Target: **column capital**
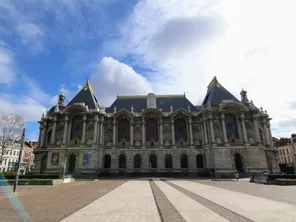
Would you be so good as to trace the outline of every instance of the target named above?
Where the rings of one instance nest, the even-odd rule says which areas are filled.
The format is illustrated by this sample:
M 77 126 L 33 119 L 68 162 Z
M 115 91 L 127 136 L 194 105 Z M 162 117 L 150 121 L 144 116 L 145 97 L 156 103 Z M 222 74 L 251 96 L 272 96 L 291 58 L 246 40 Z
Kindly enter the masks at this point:
M 84 113 L 83 116 L 83 121 L 86 121 L 87 117 L 86 113 Z
M 221 114 L 221 119 L 225 119 L 225 115 L 223 111 Z
M 174 117 L 171 117 L 171 123 L 174 123 Z

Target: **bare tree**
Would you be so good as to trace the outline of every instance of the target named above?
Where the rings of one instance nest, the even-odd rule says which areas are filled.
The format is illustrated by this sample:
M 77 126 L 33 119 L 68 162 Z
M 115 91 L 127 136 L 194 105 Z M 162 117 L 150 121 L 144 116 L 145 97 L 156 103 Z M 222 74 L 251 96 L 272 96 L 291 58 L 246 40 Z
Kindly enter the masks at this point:
M 22 131 L 24 124 L 23 118 L 19 115 L 15 114 L 0 114 L 0 163 L 2 163 L 3 157 L 7 150 L 13 143 L 17 142 L 21 139 Z

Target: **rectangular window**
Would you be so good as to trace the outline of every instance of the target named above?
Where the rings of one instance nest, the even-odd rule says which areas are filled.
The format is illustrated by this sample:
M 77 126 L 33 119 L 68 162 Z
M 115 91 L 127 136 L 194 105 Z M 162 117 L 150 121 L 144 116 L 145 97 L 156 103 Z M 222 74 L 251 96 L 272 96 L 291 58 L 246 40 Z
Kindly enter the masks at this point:
M 289 154 L 289 149 L 286 149 L 287 154 Z
M 283 151 L 283 155 L 285 155 L 285 150 L 283 148 L 282 153 Z
M 284 158 L 284 162 L 286 165 L 287 161 L 286 157 L 284 157 Z

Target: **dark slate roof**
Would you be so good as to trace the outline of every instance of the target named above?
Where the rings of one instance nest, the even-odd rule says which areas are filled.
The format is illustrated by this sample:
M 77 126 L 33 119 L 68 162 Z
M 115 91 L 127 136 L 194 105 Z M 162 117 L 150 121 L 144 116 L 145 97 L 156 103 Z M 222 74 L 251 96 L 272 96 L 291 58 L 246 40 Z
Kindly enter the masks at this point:
M 207 93 L 205 98 L 202 104 L 206 107 L 209 103 L 212 107 L 218 107 L 222 100 L 233 100 L 236 102 L 241 102 L 226 89 L 219 83 L 216 77 L 214 77 L 210 84 L 209 84 Z
M 95 95 L 95 92 L 93 87 L 90 81 L 88 79 L 86 83 L 86 84 L 74 98 L 69 102 L 67 106 L 74 105 L 74 103 L 85 103 L 86 107 L 87 105 L 89 109 L 95 109 L 96 107 L 100 107 L 100 106 L 97 99 Z
M 67 107 L 64 105 L 59 105 L 59 110 L 62 111 Z M 53 112 L 54 112 L 54 111 L 56 107 L 56 105 L 54 106 L 48 111 Z
M 163 112 L 170 112 L 170 107 L 173 106 L 173 111 L 175 111 L 181 108 L 188 110 L 188 106 L 190 106 L 191 111 L 196 112 L 200 110 L 189 101 L 185 96 L 186 95 L 156 95 L 156 103 L 157 109 L 162 109 Z M 147 97 L 145 96 L 118 96 L 117 98 L 110 107 L 106 108 L 106 112 L 109 113 L 113 113 L 114 111 L 114 107 L 116 107 L 116 110 L 119 111 L 123 109 L 127 109 L 125 110 L 130 111 L 132 106 L 134 110 L 136 112 L 142 112 L 143 108 L 145 111 L 147 108 Z

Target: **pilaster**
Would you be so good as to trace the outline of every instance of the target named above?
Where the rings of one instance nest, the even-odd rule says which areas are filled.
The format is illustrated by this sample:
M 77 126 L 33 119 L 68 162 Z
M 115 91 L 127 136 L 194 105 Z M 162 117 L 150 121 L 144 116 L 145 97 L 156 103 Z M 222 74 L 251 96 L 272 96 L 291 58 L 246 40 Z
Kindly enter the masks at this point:
M 54 122 L 52 131 L 50 143 L 53 144 L 55 143 L 56 127 L 57 123 L 57 116 L 55 115 L 53 119 L 53 123 Z
M 142 148 L 146 147 L 145 146 L 146 141 L 144 140 L 146 140 L 145 136 L 146 138 L 145 131 L 145 117 L 142 117 Z
M 160 117 L 159 122 L 159 132 L 160 134 L 159 139 L 160 137 L 159 141 L 160 139 L 160 145 L 162 148 L 163 144 L 163 126 L 162 117 Z
M 174 119 L 175 118 L 171 117 L 171 130 L 172 136 L 171 134 L 172 140 L 172 144 L 173 148 L 177 147 L 175 145 L 175 130 L 174 123 Z
M 134 124 L 133 118 L 131 118 L 130 121 L 130 147 L 133 147 L 134 145 L 134 126 L 133 128 Z
M 227 135 L 227 131 L 225 123 L 225 116 L 223 112 L 221 115 L 222 130 L 224 143 L 224 146 L 229 146 Z
M 67 136 L 68 126 L 68 122 L 69 120 L 67 115 L 66 114 L 64 121 L 64 125 L 63 140 L 63 144 L 66 145 L 67 143 Z
M 87 117 L 85 113 L 83 116 L 83 122 L 82 137 L 81 142 L 82 144 L 85 143 L 85 139 L 86 129 L 86 121 Z

